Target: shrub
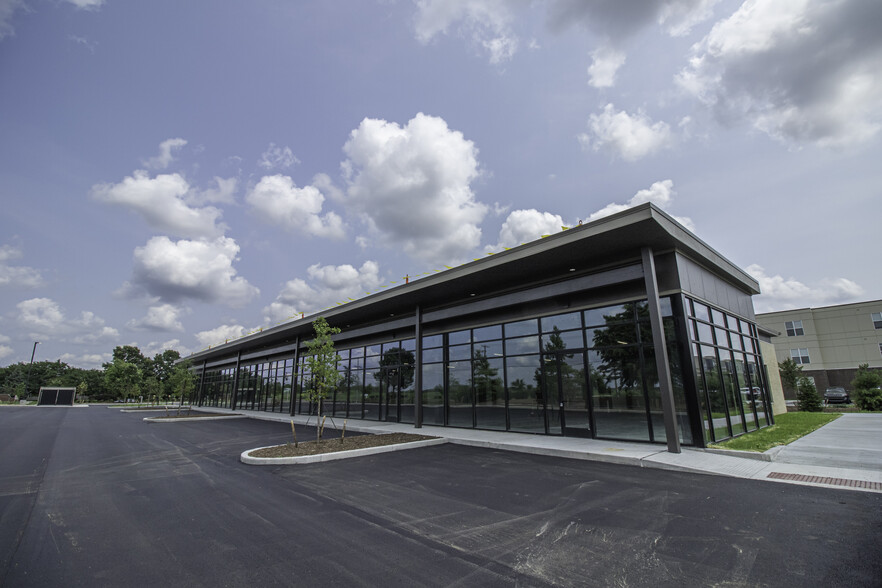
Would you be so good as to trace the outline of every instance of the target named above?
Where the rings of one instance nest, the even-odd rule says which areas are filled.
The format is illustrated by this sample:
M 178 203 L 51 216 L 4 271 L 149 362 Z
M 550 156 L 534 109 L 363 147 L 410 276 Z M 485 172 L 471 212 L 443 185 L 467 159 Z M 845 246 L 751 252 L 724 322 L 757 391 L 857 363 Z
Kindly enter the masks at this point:
M 804 377 L 799 380 L 798 386 L 797 397 L 798 407 L 800 411 L 813 412 L 821 412 L 823 409 L 823 404 L 813 382 L 807 378 Z
M 882 411 L 882 389 L 878 388 L 871 388 L 869 389 L 856 389 L 853 394 L 855 403 L 861 410 L 874 411 Z
M 854 401 L 861 410 L 882 411 L 882 390 L 879 389 L 882 385 L 882 374 L 877 370 L 870 370 L 868 364 L 861 364 L 852 383 Z

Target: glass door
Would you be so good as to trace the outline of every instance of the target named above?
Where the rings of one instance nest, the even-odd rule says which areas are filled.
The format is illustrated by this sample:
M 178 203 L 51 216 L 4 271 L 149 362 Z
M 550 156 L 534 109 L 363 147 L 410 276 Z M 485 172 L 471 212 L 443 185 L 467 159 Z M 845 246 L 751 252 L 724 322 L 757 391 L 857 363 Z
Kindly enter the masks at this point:
M 543 354 L 543 383 L 549 434 L 562 434 L 568 436 L 591 437 L 590 415 L 588 405 L 588 388 L 585 373 L 585 359 L 584 352 Z

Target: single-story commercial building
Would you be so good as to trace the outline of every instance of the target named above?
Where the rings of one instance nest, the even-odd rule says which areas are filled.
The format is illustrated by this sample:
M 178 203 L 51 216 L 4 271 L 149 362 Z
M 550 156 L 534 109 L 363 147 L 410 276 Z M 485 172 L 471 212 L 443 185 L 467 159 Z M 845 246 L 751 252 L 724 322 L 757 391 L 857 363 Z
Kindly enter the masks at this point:
M 760 291 L 757 282 L 657 207 L 646 204 L 450 269 L 413 280 L 348 303 L 189 355 L 198 378 L 194 401 L 200 405 L 301 414 L 314 410 L 304 392 L 310 386 L 310 375 L 304 368 L 305 344 L 313 335 L 312 321 L 320 315 L 343 332 L 334 337 L 340 378 L 335 394 L 325 401 L 325 413 L 341 417 L 429 425 L 660 443 L 677 452 L 681 445 L 700 446 L 773 424 L 773 413 L 786 411 L 782 397 L 773 400 L 751 298 Z

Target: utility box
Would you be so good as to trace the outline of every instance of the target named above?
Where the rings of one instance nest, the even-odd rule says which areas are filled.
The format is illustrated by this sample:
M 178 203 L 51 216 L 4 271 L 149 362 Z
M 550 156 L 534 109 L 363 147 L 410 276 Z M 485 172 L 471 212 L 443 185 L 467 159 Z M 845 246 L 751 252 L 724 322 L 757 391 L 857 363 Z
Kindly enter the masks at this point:
M 76 393 L 76 388 L 70 387 L 41 387 L 39 393 L 38 402 L 38 406 L 73 406 Z

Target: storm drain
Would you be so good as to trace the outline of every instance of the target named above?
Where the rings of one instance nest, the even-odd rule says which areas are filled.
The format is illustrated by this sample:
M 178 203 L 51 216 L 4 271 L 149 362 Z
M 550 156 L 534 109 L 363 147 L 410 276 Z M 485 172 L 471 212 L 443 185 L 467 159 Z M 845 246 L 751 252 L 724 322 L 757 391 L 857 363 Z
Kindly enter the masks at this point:
M 882 491 L 882 483 L 878 482 L 846 479 L 799 474 L 772 472 L 766 477 L 776 479 L 800 482 L 824 484 L 838 486 L 863 489 L 868 489 L 878 491 Z

